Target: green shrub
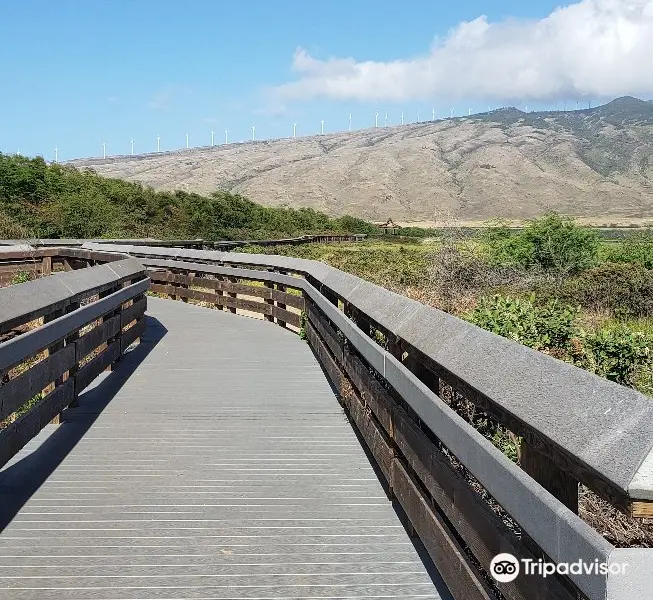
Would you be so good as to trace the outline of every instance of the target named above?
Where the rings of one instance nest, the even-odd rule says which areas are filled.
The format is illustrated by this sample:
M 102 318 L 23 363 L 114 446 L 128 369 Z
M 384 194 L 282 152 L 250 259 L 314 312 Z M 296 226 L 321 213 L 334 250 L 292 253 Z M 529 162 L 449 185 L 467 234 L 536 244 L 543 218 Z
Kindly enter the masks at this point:
M 635 387 L 645 393 L 653 392 L 653 333 L 637 330 L 622 323 L 606 327 L 594 332 L 586 332 L 579 328 L 576 322 L 578 311 L 567 305 L 551 300 L 542 304 L 536 303 L 534 294 L 527 298 L 508 298 L 499 295 L 482 299 L 478 307 L 466 316 L 467 320 L 483 328 L 570 363 L 620 384 Z
M 606 263 L 565 280 L 558 288 L 548 290 L 547 294 L 558 297 L 564 301 L 580 305 L 585 308 L 598 311 L 606 310 L 617 316 L 653 316 L 653 270 L 649 270 L 638 264 L 624 264 Z
M 618 243 L 611 244 L 606 248 L 604 252 L 606 260 L 617 263 L 632 263 L 637 264 L 647 269 L 653 270 L 653 229 L 649 229 L 628 236 Z
M 10 282 L 11 285 L 14 285 L 24 283 L 30 281 L 31 278 L 29 272 L 25 271 L 19 271 L 15 273 Z
M 570 218 L 553 213 L 549 213 L 538 219 L 531 220 L 523 230 L 515 232 L 500 222 L 489 227 L 481 237 L 482 243 L 487 250 L 491 261 L 502 264 L 516 264 L 525 267 L 538 266 L 544 270 L 563 275 L 580 272 L 594 265 L 597 260 L 600 242 L 597 233 L 591 229 L 579 226 Z
M 594 359 L 596 373 L 612 381 L 625 385 L 633 385 L 636 375 L 647 371 L 650 375 L 653 359 L 653 336 L 643 332 L 635 331 L 622 324 L 613 329 L 602 329 L 595 333 L 585 336 L 584 342 Z
M 535 294 L 525 298 L 511 298 L 498 295 L 482 298 L 477 308 L 465 316 L 467 320 L 487 330 L 502 336 L 519 342 L 534 349 L 541 350 L 551 348 L 564 348 L 578 333 L 575 323 L 578 310 L 553 300 L 540 305 L 535 303 Z
M 136 183 L 102 177 L 90 170 L 80 170 L 67 166 L 46 164 L 42 158 L 31 159 L 0 154 L 0 238 L 10 238 L 39 237 L 138 237 L 227 239 L 265 239 L 315 233 L 375 233 L 379 230 L 370 223 L 348 216 L 334 218 L 309 208 L 263 207 L 237 194 L 219 191 L 207 196 L 179 191 L 160 192 Z

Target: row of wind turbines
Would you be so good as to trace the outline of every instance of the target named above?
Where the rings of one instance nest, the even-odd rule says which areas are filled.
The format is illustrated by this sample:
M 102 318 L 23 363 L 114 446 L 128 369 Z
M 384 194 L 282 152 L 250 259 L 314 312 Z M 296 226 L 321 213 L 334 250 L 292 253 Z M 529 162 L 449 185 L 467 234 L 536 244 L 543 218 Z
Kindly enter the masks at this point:
M 554 111 L 559 111 L 561 105 L 563 111 L 567 112 L 567 101 L 554 103 Z M 412 124 L 405 119 L 403 110 L 400 114 L 399 124 L 402 126 Z M 214 148 L 216 140 L 216 131 L 210 131 L 210 146 Z M 379 128 L 380 111 L 376 110 L 374 117 L 374 127 Z M 161 153 L 161 136 L 157 133 L 156 140 L 156 152 Z M 108 143 L 107 142 L 102 142 L 102 158 L 106 160 Z M 131 137 L 130 142 L 130 153 L 133 157 L 135 153 L 135 140 Z M 251 141 L 257 141 L 256 134 L 256 125 L 251 126 Z M 292 123 L 292 139 L 297 138 L 297 123 Z M 224 145 L 229 144 L 229 129 L 224 129 Z M 383 127 L 389 126 L 389 119 L 388 112 L 385 112 L 383 119 Z M 421 112 L 417 110 L 416 120 L 411 122 L 414 124 L 423 122 L 421 118 Z M 352 132 L 352 113 L 348 114 L 348 131 Z M 326 121 L 323 118 L 320 122 L 320 134 L 324 136 L 324 129 Z M 186 137 L 186 149 L 190 149 L 191 136 L 187 132 Z M 436 111 L 433 106 L 431 113 L 431 121 L 436 121 Z M 54 147 L 54 163 L 58 162 L 58 148 Z M 449 112 L 449 118 L 455 118 L 455 108 L 451 108 Z M 528 104 L 524 102 L 524 111 L 528 112 Z M 472 116 L 472 109 L 469 107 L 467 116 Z M 580 102 L 576 100 L 576 110 L 579 110 Z M 492 108 L 488 106 L 486 111 L 491 112 Z M 588 108 L 591 108 L 591 101 L 588 101 Z M 17 154 L 21 154 L 19 150 Z
M 108 143 L 107 142 L 102 142 L 102 157 L 106 160 Z M 156 140 L 156 153 L 161 152 L 160 146 L 161 136 L 157 133 Z M 292 123 L 292 139 L 297 138 L 297 123 Z M 256 136 L 256 126 L 251 126 L 251 141 L 257 141 Z M 229 129 L 224 129 L 224 145 L 229 144 Z M 210 131 L 210 146 L 215 147 L 215 131 Z M 135 141 L 131 137 L 130 142 L 131 149 L 130 154 L 135 156 Z M 380 114 L 377 110 L 375 114 L 374 125 L 375 128 L 379 127 L 379 118 Z M 403 110 L 400 115 L 400 125 L 404 125 L 409 124 L 405 118 Z M 348 114 L 348 131 L 352 132 L 352 113 Z M 383 126 L 387 127 L 389 123 L 388 111 L 384 113 Z M 324 129 L 326 121 L 323 118 L 320 122 L 320 134 L 324 136 Z M 186 149 L 191 149 L 190 143 L 191 137 L 187 132 L 186 137 Z M 416 120 L 412 123 L 422 123 L 421 114 L 418 110 Z M 436 112 L 434 107 L 432 110 L 432 121 L 436 121 Z M 55 162 L 58 162 L 58 149 L 54 148 Z M 450 109 L 450 118 L 454 118 L 455 108 Z M 472 114 L 471 107 L 468 111 L 468 116 Z

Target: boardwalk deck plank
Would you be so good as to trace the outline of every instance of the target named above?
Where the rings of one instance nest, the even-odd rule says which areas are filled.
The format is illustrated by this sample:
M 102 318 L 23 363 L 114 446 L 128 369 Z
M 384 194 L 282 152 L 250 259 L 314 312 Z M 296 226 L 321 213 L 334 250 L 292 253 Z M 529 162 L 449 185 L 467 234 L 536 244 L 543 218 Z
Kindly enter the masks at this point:
M 307 344 L 281 327 L 225 312 L 151 298 L 148 307 L 148 328 L 140 347 L 125 356 L 114 373 L 102 375 L 80 398 L 80 407 L 70 410 L 63 426 L 48 426 L 0 472 L 0 491 L 5 527 L 0 536 L 0 599 L 22 600 L 55 597 L 62 600 L 178 598 L 267 599 L 448 598 L 447 592 L 413 545 Z

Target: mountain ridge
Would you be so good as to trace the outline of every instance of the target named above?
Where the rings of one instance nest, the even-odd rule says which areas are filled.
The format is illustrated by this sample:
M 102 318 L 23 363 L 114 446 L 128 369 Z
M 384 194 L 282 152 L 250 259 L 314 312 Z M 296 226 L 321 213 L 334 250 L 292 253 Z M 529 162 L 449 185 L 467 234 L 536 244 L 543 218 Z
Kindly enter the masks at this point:
M 265 205 L 309 206 L 333 215 L 348 214 L 372 220 L 384 220 L 389 217 L 398 222 L 438 222 L 447 217 L 469 222 L 498 217 L 520 221 L 550 209 L 588 219 L 626 221 L 653 217 L 653 102 L 623 96 L 601 106 L 573 111 L 524 112 L 512 107 L 473 115 L 423 123 L 286 139 L 240 143 L 162 153 L 70 161 L 74 166 L 94 169 L 100 174 L 140 182 L 158 189 L 179 189 L 206 194 L 221 188 L 237 192 Z

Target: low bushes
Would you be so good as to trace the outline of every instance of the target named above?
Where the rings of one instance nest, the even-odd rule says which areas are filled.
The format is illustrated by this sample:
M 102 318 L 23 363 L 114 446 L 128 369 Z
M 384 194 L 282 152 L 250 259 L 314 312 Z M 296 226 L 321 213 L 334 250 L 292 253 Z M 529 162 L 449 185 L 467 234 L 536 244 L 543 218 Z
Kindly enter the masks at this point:
M 579 310 L 553 299 L 538 304 L 534 294 L 526 298 L 510 298 L 499 295 L 482 298 L 477 308 L 463 316 L 469 321 L 483 328 L 590 371 L 617 383 L 634 387 L 646 386 L 647 375 L 653 367 L 653 334 L 635 330 L 623 323 L 593 331 L 586 331 L 578 325 Z
M 637 263 L 629 264 L 606 263 L 565 280 L 561 285 L 542 291 L 546 295 L 556 296 L 567 302 L 580 305 L 589 310 L 608 312 L 618 317 L 639 316 L 653 316 L 653 271 Z

